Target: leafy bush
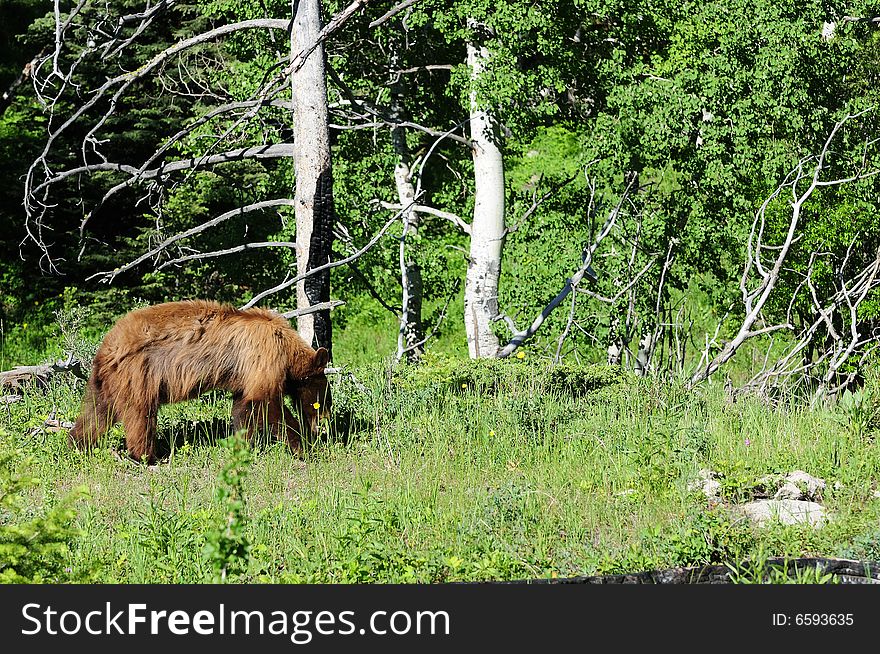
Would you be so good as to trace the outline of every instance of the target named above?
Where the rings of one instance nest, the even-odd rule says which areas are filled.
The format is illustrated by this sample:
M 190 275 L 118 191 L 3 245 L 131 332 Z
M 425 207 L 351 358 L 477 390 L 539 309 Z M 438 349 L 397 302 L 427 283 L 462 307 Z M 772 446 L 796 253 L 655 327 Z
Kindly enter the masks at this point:
M 216 496 L 224 511 L 223 525 L 209 533 L 205 549 L 205 553 L 211 565 L 214 583 L 225 583 L 230 574 L 239 572 L 245 568 L 248 561 L 250 546 L 246 533 L 247 524 L 243 488 L 244 480 L 249 471 L 252 458 L 250 447 L 246 440 L 238 434 L 221 442 L 221 446 L 227 451 L 227 460 L 220 473 Z
M 79 532 L 71 525 L 77 513 L 72 504 L 86 494 L 85 488 L 78 488 L 55 505 L 32 517 L 26 517 L 22 511 L 23 491 L 37 485 L 37 479 L 16 469 L 15 462 L 22 460 L 21 451 L 7 450 L 0 454 L 0 583 L 40 583 L 61 581 L 71 544 Z
M 741 560 L 754 547 L 755 537 L 748 525 L 734 519 L 722 507 L 711 510 L 693 509 L 676 524 L 650 528 L 644 531 L 639 542 L 631 545 L 622 552 L 606 553 L 600 560 L 597 567 L 598 574 L 617 574 L 652 570 L 675 566 L 687 567 Z
M 437 391 L 442 390 L 456 391 L 474 389 L 488 393 L 511 393 L 524 390 L 551 392 L 562 392 L 576 396 L 632 380 L 632 374 L 619 367 L 598 364 L 552 363 L 521 351 L 523 356 L 504 359 L 484 359 L 474 360 L 446 357 L 428 352 L 419 365 L 401 365 L 393 371 L 392 384 L 400 389 Z

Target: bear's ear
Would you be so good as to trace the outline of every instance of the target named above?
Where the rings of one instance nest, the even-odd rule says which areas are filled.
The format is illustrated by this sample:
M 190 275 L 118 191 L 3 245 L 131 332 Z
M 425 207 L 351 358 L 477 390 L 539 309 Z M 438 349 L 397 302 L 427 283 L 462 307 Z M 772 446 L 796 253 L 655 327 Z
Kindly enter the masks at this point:
M 323 371 L 329 362 L 329 351 L 323 347 L 319 347 L 314 356 L 312 364 L 314 373 L 318 373 Z

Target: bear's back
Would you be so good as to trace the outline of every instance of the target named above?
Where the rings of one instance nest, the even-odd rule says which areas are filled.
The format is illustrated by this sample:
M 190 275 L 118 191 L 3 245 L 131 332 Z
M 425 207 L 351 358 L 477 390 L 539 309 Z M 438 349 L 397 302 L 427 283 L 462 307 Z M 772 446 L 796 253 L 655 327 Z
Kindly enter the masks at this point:
M 112 356 L 113 350 L 120 350 L 130 354 L 150 346 L 170 342 L 194 343 L 204 338 L 208 332 L 221 332 L 224 340 L 240 340 L 243 348 L 247 342 L 263 341 L 267 346 L 269 341 L 277 338 L 286 342 L 288 348 L 299 351 L 312 350 L 283 316 L 272 311 L 259 308 L 240 310 L 232 306 L 208 300 L 188 300 L 158 304 L 134 310 L 120 318 L 104 339 L 105 354 Z

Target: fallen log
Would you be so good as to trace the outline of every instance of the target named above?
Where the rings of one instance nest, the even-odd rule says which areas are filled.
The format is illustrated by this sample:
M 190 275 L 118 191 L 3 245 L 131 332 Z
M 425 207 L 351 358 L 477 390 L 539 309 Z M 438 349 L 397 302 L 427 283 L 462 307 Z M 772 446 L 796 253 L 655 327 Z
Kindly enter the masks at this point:
M 71 373 L 81 379 L 87 379 L 80 362 L 72 357 L 65 360 L 59 360 L 55 362 L 32 366 L 19 366 L 4 372 L 0 372 L 0 389 L 22 390 L 30 384 L 43 388 L 47 388 L 50 378 L 59 373 Z
M 740 572 L 736 572 L 726 565 L 710 565 L 618 574 L 562 578 L 526 579 L 500 583 L 513 584 L 720 584 L 736 583 L 739 577 L 749 579 L 752 584 L 756 579 L 750 579 L 750 574 L 765 578 L 771 569 L 793 580 L 799 575 L 809 574 L 829 575 L 832 582 L 846 584 L 880 584 L 880 563 L 821 557 L 803 557 L 799 558 L 769 558 L 760 567 L 748 562 L 742 564 Z
M 57 418 L 54 409 L 44 421 L 42 425 L 33 427 L 24 434 L 27 436 L 35 436 L 41 433 L 46 432 L 50 433 L 57 432 L 68 431 L 74 426 L 74 422 L 64 421 Z

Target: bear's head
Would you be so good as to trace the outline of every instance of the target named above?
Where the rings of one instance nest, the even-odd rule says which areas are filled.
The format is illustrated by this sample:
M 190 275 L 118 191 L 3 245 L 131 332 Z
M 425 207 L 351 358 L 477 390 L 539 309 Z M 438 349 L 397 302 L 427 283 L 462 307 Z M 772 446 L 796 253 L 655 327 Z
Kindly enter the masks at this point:
M 294 407 L 302 416 L 310 432 L 315 435 L 320 434 L 320 421 L 329 417 L 332 404 L 332 399 L 329 383 L 325 373 L 325 369 L 329 361 L 329 353 L 326 348 L 321 347 L 316 350 L 303 355 L 307 360 L 299 360 L 289 371 L 286 387 L 286 393 L 291 397 Z

